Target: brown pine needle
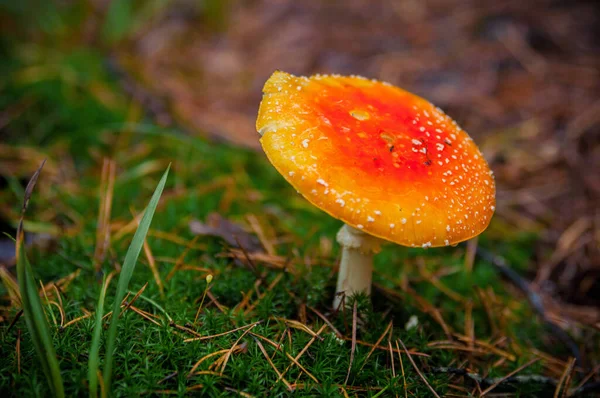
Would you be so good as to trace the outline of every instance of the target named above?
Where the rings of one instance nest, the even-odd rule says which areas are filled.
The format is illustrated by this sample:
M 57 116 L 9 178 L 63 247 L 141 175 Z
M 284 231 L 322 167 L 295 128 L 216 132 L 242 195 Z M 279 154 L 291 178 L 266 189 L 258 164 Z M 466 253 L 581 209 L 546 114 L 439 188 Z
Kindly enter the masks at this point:
M 467 336 L 463 336 L 459 334 L 454 334 L 457 338 L 459 340 L 463 342 L 469 343 L 472 349 L 472 345 L 482 348 L 484 348 L 495 354 L 505 358 L 513 362 L 517 359 L 514 355 L 496 347 L 492 344 L 479 340 L 474 340 Z M 440 343 L 440 345 L 456 345 L 456 343 L 452 341 L 447 341 L 443 342 L 432 342 L 427 345 L 433 347 L 439 345 L 436 343 Z M 498 345 L 498 342 L 494 343 Z
M 97 371 L 97 375 L 98 383 L 100 391 L 100 397 L 106 397 L 106 391 L 104 381 L 101 370 L 99 368 Z
M 410 287 L 397 282 L 397 286 L 406 294 L 415 300 L 418 305 L 418 307 L 421 311 L 430 315 L 442 328 L 450 340 L 452 337 L 452 331 L 448 325 L 444 320 L 439 309 L 432 305 L 424 298 L 418 295 L 416 291 Z M 395 298 L 404 299 L 404 296 L 403 296 L 394 290 L 377 284 L 373 284 L 376 288 Z
M 275 372 L 278 376 L 278 380 L 281 380 L 285 385 L 290 392 L 294 391 L 292 387 L 289 383 L 282 375 L 271 360 L 269 356 L 264 347 L 258 338 L 255 337 L 254 339 L 266 359 Z
M 346 378 L 345 377 L 344 385 L 347 385 L 350 375 L 353 362 L 356 349 L 356 342 L 357 320 L 357 301 L 354 301 L 353 309 L 352 328 L 352 338 L 351 351 L 349 365 Z
M 81 310 L 85 314 L 72 320 L 66 323 L 63 327 L 64 328 L 65 328 L 79 322 L 80 321 L 87 318 L 91 317 L 93 314 L 82 307 Z M 105 289 L 107 289 L 114 276 L 116 275 L 116 271 L 112 270 L 108 275 L 106 279 L 105 285 Z M 110 312 L 102 317 L 103 320 L 112 314 L 112 312 Z
M 275 286 L 280 282 L 284 275 L 285 274 L 281 273 L 276 276 L 276 277 L 269 285 L 266 290 L 264 294 L 259 294 L 257 289 L 257 300 L 256 300 L 250 305 L 248 307 L 244 312 L 245 315 L 248 315 L 255 308 L 266 295 L 266 292 L 271 291 L 272 291 Z M 261 284 L 255 284 L 255 288 L 259 288 L 257 287 Z
M 238 345 L 242 338 L 247 334 L 255 327 L 256 327 L 259 322 L 257 322 L 248 327 L 244 332 L 236 341 L 229 351 L 225 354 L 222 366 L 220 371 L 220 375 L 222 376 L 225 370 L 228 361 L 234 350 Z
M 304 331 L 313 337 L 315 337 L 319 339 L 320 340 L 324 339 L 316 333 L 306 325 L 298 321 L 283 318 L 275 317 L 273 318 L 275 319 L 284 322 L 289 327 Z
M 88 313 L 76 318 L 75 318 L 68 322 L 63 326 L 63 328 L 67 328 L 67 327 L 72 325 L 84 319 L 89 318 L 92 314 L 90 313 Z
M 214 376 L 223 377 L 227 378 L 227 376 L 223 376 L 218 372 L 210 370 L 201 370 L 203 371 L 198 371 L 193 374 L 194 376 L 197 375 L 210 375 Z M 237 348 L 236 349 L 237 351 Z
M 173 267 L 165 279 L 168 282 L 175 274 L 184 263 L 186 257 L 190 250 L 193 248 L 200 236 L 195 236 L 191 241 L 182 243 L 184 247 L 185 245 L 185 250 L 181 254 L 175 263 Z M 150 235 L 151 230 L 148 234 Z
M 544 352 L 532 347 L 529 350 L 531 353 L 544 360 L 546 363 L 543 362 L 543 364 L 548 365 L 550 364 L 561 368 L 561 371 L 557 373 L 560 375 L 564 369 L 568 362 L 566 362 Z
M 424 261 L 421 257 L 418 262 L 418 269 L 419 273 L 424 279 L 435 287 L 451 299 L 460 303 L 465 304 L 467 300 L 461 295 L 457 293 L 448 287 L 438 279 L 438 277 L 432 274 L 426 269 Z
M 316 341 L 316 337 L 313 337 L 305 346 L 296 356 L 295 359 L 294 357 L 295 362 L 299 361 L 300 359 L 312 344 Z M 315 334 L 319 335 L 324 331 L 327 326 L 328 325 L 323 325 Z M 290 363 L 282 373 L 282 375 L 285 375 L 293 365 L 293 363 Z
M 11 330 L 12 328 L 17 322 L 21 317 L 23 315 L 23 311 L 22 309 L 18 311 L 14 318 L 11 322 L 7 330 L 7 332 Z
M 227 353 L 230 349 L 224 349 L 206 355 L 196 362 L 188 374 L 188 378 L 194 375 L 197 368 L 206 360 L 211 358 L 212 357 L 220 355 Z
M 17 334 L 16 346 L 17 366 L 17 372 L 20 376 L 21 372 L 21 331 L 19 328 Z
M 155 259 L 153 255 L 150 246 L 145 238 L 143 246 L 144 253 L 148 261 L 149 269 L 150 267 L 154 279 L 159 289 L 161 297 L 164 297 L 164 286 L 160 277 L 160 274 L 157 267 Z
M 572 373 L 574 369 L 574 365 L 577 359 L 574 358 L 570 358 L 569 362 L 565 368 L 557 385 L 554 394 L 553 398 L 565 397 L 568 391 Z M 564 383 L 563 393 L 561 395 L 560 392 Z
M 283 341 L 288 333 L 289 329 L 287 326 L 281 335 L 277 344 L 276 349 L 271 356 L 271 359 L 273 359 L 282 345 L 283 343 Z M 290 341 L 290 346 L 291 348 L 292 344 Z
M 342 336 L 341 332 L 336 328 L 333 325 L 324 315 L 317 310 L 311 307 L 312 306 L 307 306 L 307 308 L 311 310 L 313 312 L 326 323 L 329 328 L 335 333 L 338 338 Z
M 157 326 L 161 326 L 161 324 L 152 317 L 154 317 L 159 318 L 154 315 L 140 309 L 134 306 L 130 305 L 129 308 L 131 310 L 143 317 L 145 319 L 157 325 Z
M 212 364 L 209 365 L 208 369 L 211 370 L 217 369 L 221 367 L 222 367 L 227 355 L 230 351 L 231 349 L 226 349 L 226 352 L 215 360 Z M 232 355 L 242 351 L 242 350 L 246 349 L 248 343 L 244 342 L 240 344 L 239 343 L 236 347 L 235 345 L 232 351 L 231 351 Z M 225 375 L 222 376 L 225 377 Z
M 425 377 L 419 369 L 407 349 L 403 342 L 399 337 L 398 340 L 402 346 L 402 347 L 404 351 L 407 355 L 409 359 L 415 370 L 419 376 L 427 386 L 436 398 L 440 398 L 440 397 L 437 393 L 431 386 Z
M 263 321 L 257 321 L 257 322 L 247 325 L 243 326 L 224 332 L 217 334 L 206 336 L 197 337 L 186 339 L 183 341 L 186 342 L 201 341 L 223 336 L 229 334 L 233 333 L 240 330 L 251 328 L 261 323 Z
M 481 393 L 481 397 L 485 396 L 488 393 L 494 389 L 500 384 L 507 379 L 511 377 L 522 370 L 528 367 L 536 362 L 540 360 L 540 358 L 534 358 L 525 364 L 514 370 L 498 380 L 496 382 Z
M 60 315 L 61 319 L 60 324 L 60 328 L 63 328 L 66 317 L 66 316 L 63 305 L 62 298 L 60 294 L 60 292 L 58 288 L 54 283 L 52 286 L 56 294 L 57 299 L 58 303 L 56 305 L 59 310 Z
M 130 306 L 131 307 L 143 292 L 146 288 L 148 286 L 148 282 L 146 282 L 130 301 L 126 301 L 128 297 L 127 295 L 123 302 L 124 303 L 126 303 L 121 312 L 119 315 L 120 318 Z
M 204 244 L 196 244 L 197 239 L 199 236 L 194 237 L 191 241 L 187 241 L 176 234 L 164 231 L 156 230 L 148 230 L 148 236 L 149 236 L 170 242 L 180 246 L 184 246 L 188 249 L 202 250 L 206 250 L 207 246 Z
M 388 346 L 390 355 L 390 359 L 392 371 L 392 374 L 394 378 L 396 377 L 395 364 L 392 345 L 391 344 L 392 333 L 391 332 L 388 338 Z
M 248 253 L 247 251 L 245 254 L 243 249 L 230 248 L 228 252 L 218 256 L 233 258 L 241 261 L 248 265 L 252 269 L 254 262 L 260 262 L 269 267 L 269 268 L 280 269 L 285 269 L 289 262 L 288 259 L 282 256 L 274 255 L 270 255 L 266 253 L 258 252 Z M 288 272 L 290 269 L 288 266 Z
M 204 387 L 203 384 L 197 384 L 186 388 L 186 391 L 194 391 L 202 389 Z
M 374 347 L 381 350 L 387 351 L 388 347 L 380 345 L 375 346 L 377 345 L 360 340 L 357 339 L 355 344 L 368 347 Z M 412 350 L 409 350 L 409 353 L 416 356 L 427 357 L 431 357 L 429 356 L 431 355 L 420 352 Z M 341 337 L 343 340 L 348 341 L 352 341 L 352 339 L 347 337 Z M 399 350 L 395 349 L 393 351 L 401 354 L 403 350 Z
M 245 398 L 256 398 L 252 395 L 242 391 L 236 390 L 230 387 L 225 387 L 225 390 L 228 391 L 235 393 Z
M 207 292 L 207 296 L 216 307 L 223 313 L 224 313 L 227 311 L 227 307 L 219 303 L 215 296 L 208 290 Z
M 95 271 L 99 273 L 101 265 L 104 260 L 107 251 L 110 245 L 110 224 L 112 201 L 113 197 L 116 172 L 116 165 L 113 159 L 104 158 L 100 180 L 100 200 L 96 233 L 96 244 L 93 259 Z
M 485 291 L 479 287 L 476 287 L 476 291 L 480 302 L 484 309 L 486 313 L 491 330 L 491 335 L 494 336 L 498 335 L 499 330 L 495 319 L 494 311 L 492 310 L 490 300 L 486 297 L 487 295 Z
M 257 236 L 265 250 L 269 255 L 275 255 L 276 251 L 272 242 L 267 238 L 263 229 L 257 217 L 253 214 L 250 214 L 246 217 L 253 231 Z
M 474 345 L 475 336 L 474 327 L 474 323 L 472 315 L 473 313 L 473 302 L 470 300 L 468 300 L 465 305 L 464 335 L 467 337 L 466 340 L 471 349 Z
M 359 370 L 359 372 L 363 369 L 367 362 L 370 357 L 377 347 L 388 333 L 391 329 L 393 325 L 393 321 L 390 321 L 384 332 L 382 334 L 378 339 L 369 352 L 366 357 L 363 363 L 363 364 Z
M 391 367 L 392 369 L 392 375 L 394 379 L 396 376 L 395 366 L 394 355 L 393 349 L 391 343 L 393 335 L 393 325 L 389 333 L 387 342 L 390 356 Z M 397 393 L 395 397 L 398 397 Z
M 184 326 L 179 325 L 174 322 L 172 322 L 171 321 L 170 326 L 176 329 L 192 335 L 198 337 L 202 337 L 202 335 L 195 331 L 191 329 Z
M 582 379 L 577 386 L 572 389 L 572 391 L 576 391 L 580 389 L 582 386 L 586 384 L 588 380 L 590 380 L 599 370 L 600 372 L 600 364 L 599 364 Z
M 48 304 L 53 305 L 58 308 L 60 316 L 60 324 L 57 326 L 62 329 L 64 324 L 65 316 L 64 312 L 60 305 L 57 302 L 53 301 L 48 301 Z
M 58 306 L 59 305 L 53 302 L 50 302 L 47 292 L 44 288 L 41 281 L 39 281 L 42 288 L 41 290 L 45 298 L 46 302 L 47 305 L 50 306 L 50 304 L 54 304 Z M 56 327 L 58 324 L 56 318 L 53 311 L 51 309 L 48 311 Z
M 251 333 L 252 336 L 258 338 L 262 339 L 267 342 L 277 350 L 283 352 L 286 356 L 289 359 L 305 373 L 316 383 L 318 384 L 320 383 L 317 378 L 313 375 L 306 369 L 293 357 L 288 353 L 282 351 L 280 346 L 276 343 L 263 336 L 253 333 Z M 284 377 L 281 373 L 280 378 Z
M 207 278 L 206 281 L 206 285 L 200 302 L 198 306 L 197 312 L 196 312 L 193 324 L 197 324 L 198 319 L 203 307 L 204 302 L 208 291 L 210 288 L 210 282 Z
M 234 313 L 239 313 L 243 311 L 245 307 L 249 304 L 251 298 L 255 290 L 253 289 L 249 289 L 248 292 L 244 293 L 243 296 L 242 300 L 238 303 L 234 309 Z M 254 286 L 262 284 L 262 280 L 261 279 L 257 279 Z
M 405 398 L 407 398 L 407 394 L 408 394 L 407 390 L 407 386 L 405 374 L 402 357 L 400 354 L 400 349 L 398 345 L 398 341 L 395 341 L 396 349 L 397 347 L 398 356 L 400 361 L 402 377 L 403 377 L 403 387 L 404 385 Z
M 461 351 L 466 352 L 473 354 L 490 355 L 490 351 L 479 348 L 471 348 L 464 346 L 456 345 L 452 345 L 448 344 L 450 345 L 446 345 L 432 346 L 430 347 L 431 349 L 440 350 Z
M 152 392 L 156 394 L 170 395 L 174 395 L 179 394 L 179 391 L 173 390 L 157 390 Z
M 7 292 L 13 306 L 20 307 L 22 306 L 21 296 L 16 278 L 16 277 L 11 274 L 4 265 L 0 265 L 0 280 L 4 286 Z
M 341 386 L 339 387 L 342 392 L 344 396 L 344 398 L 349 398 L 349 396 L 346 390 L 343 386 Z
M 55 284 L 60 290 L 60 291 L 65 292 L 68 287 L 81 273 L 81 269 L 79 269 L 66 276 L 55 281 L 50 282 L 43 286 L 43 290 L 47 293 L 49 297 L 52 297 L 53 293 L 52 289 Z

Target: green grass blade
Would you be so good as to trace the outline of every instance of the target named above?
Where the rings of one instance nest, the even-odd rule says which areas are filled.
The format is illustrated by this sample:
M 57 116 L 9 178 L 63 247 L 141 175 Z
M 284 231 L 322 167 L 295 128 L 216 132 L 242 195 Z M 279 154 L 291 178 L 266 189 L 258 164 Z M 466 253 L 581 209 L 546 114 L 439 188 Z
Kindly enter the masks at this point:
M 58 397 L 64 397 L 64 389 L 58 361 L 53 344 L 50 330 L 42 304 L 38 293 L 37 286 L 33 277 L 33 272 L 27 259 L 23 243 L 21 238 L 17 238 L 17 272 L 22 304 L 28 330 L 30 334 L 53 396 Z
M 96 311 L 96 315 L 92 341 L 90 351 L 88 365 L 88 376 L 90 397 L 97 397 L 98 378 L 99 360 L 99 354 L 100 340 L 102 328 L 102 319 L 104 312 L 104 307 L 105 297 L 108 286 L 106 274 L 103 279 L 102 287 L 98 301 Z
M 126 254 L 121 271 L 114 300 L 110 326 L 108 332 L 104 372 L 103 377 L 106 391 L 110 393 L 113 361 L 113 356 L 115 348 L 117 328 L 119 321 L 120 305 L 128 289 L 128 286 L 136 264 L 156 208 L 165 185 L 170 167 L 170 165 L 163 175 L 146 209 L 134 236 Z
M 45 161 L 43 161 L 38 170 L 34 173 L 25 190 L 21 216 L 17 230 L 16 247 L 16 265 L 19 290 L 26 324 L 46 378 L 52 395 L 60 398 L 64 397 L 64 388 L 57 357 L 54 348 L 51 333 L 37 288 L 32 269 L 26 255 L 24 239 L 24 216 L 32 193 Z

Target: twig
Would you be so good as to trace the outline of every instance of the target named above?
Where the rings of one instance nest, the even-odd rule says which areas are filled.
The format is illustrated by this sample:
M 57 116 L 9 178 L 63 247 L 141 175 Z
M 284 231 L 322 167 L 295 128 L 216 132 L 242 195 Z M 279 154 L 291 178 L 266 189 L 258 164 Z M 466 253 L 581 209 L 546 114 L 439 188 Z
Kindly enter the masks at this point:
M 481 393 L 481 397 L 485 396 L 488 393 L 494 389 L 499 385 L 505 380 L 510 378 L 512 376 L 536 362 L 541 358 L 534 358 L 525 364 L 519 367 L 505 376 L 500 378 L 498 381 L 490 386 L 485 390 Z
M 584 397 L 587 396 L 592 396 L 590 395 L 586 395 L 595 392 L 600 392 L 600 382 L 592 382 L 586 384 L 571 392 L 570 395 L 571 397 L 580 396 Z
M 453 374 L 459 376 L 466 377 L 481 386 L 488 387 L 496 384 L 503 387 L 512 384 L 522 384 L 533 383 L 544 384 L 554 388 L 558 385 L 558 381 L 556 379 L 539 375 L 518 375 L 510 377 L 485 378 L 476 373 L 473 373 L 461 368 L 443 367 L 431 368 L 431 373 L 438 373 Z

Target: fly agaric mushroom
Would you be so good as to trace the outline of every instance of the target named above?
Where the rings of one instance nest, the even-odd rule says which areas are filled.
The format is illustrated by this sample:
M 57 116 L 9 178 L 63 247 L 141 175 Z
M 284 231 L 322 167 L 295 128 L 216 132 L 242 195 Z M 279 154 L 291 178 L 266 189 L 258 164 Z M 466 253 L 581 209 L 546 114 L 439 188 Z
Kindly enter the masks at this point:
M 495 208 L 495 183 L 488 165 L 470 136 L 441 110 L 422 98 L 387 83 L 355 76 L 317 75 L 307 78 L 276 71 L 265 84 L 256 125 L 264 151 L 273 165 L 291 185 L 312 204 L 345 223 L 337 235 L 342 251 L 334 308 L 339 306 L 341 291 L 348 295 L 361 291 L 370 294 L 372 271 L 372 256 L 379 251 L 381 239 L 406 246 L 426 248 L 453 245 L 478 235 L 488 226 Z

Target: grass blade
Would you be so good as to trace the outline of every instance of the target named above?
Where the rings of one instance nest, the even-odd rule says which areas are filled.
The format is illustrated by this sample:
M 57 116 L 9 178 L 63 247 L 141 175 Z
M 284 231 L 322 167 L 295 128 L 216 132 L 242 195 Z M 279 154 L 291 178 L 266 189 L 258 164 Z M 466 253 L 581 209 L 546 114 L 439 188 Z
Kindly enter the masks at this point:
M 60 398 L 64 397 L 64 389 L 58 361 L 54 348 L 51 333 L 38 291 L 37 285 L 33 276 L 33 272 L 26 255 L 24 237 L 23 219 L 32 192 L 44 163 L 40 167 L 34 174 L 26 188 L 21 217 L 17 231 L 16 248 L 16 259 L 17 275 L 23 310 L 28 330 L 31 336 L 34 346 L 53 396 Z
M 102 320 L 104 312 L 104 305 L 106 292 L 111 278 L 106 279 L 106 274 L 103 278 L 102 288 L 100 294 L 96 310 L 96 316 L 88 364 L 88 376 L 90 397 L 97 397 L 98 378 L 99 360 L 99 354 L 100 340 L 102 328 Z
M 146 209 L 126 254 L 120 274 L 113 305 L 113 311 L 110 326 L 108 331 L 105 364 L 103 378 L 105 387 L 105 391 L 110 392 L 111 384 L 113 360 L 113 356 L 115 348 L 117 328 L 119 321 L 120 305 L 128 289 L 128 286 L 148 231 L 153 216 L 166 182 L 170 167 L 170 165 L 163 175 Z

